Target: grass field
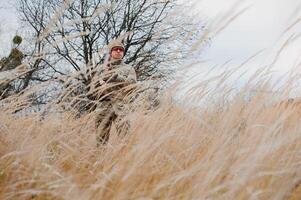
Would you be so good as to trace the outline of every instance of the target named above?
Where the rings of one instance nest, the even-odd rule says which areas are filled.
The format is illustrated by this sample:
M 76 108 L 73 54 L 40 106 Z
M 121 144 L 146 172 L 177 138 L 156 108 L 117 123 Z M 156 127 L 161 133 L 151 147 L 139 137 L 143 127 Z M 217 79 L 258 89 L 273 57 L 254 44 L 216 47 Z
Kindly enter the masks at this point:
M 164 91 L 158 108 L 148 114 L 139 109 L 127 116 L 130 122 L 130 132 L 124 137 L 117 136 L 116 129 L 112 127 L 110 140 L 106 146 L 96 147 L 95 113 L 93 112 L 78 117 L 71 112 L 54 112 L 55 108 L 47 113 L 31 113 L 27 112 L 11 114 L 27 107 L 24 96 L 28 96 L 40 87 L 48 88 L 48 82 L 33 87 L 18 96 L 9 97 L 0 103 L 0 200 L 87 200 L 104 199 L 133 200 L 157 200 L 161 199 L 184 200 L 188 199 L 199 200 L 297 200 L 301 199 L 301 101 L 297 98 L 289 101 L 289 95 L 296 85 L 292 84 L 299 77 L 295 76 L 276 91 L 266 72 L 256 73 L 235 92 L 227 83 L 234 69 L 209 80 L 202 80 L 198 84 L 178 93 L 177 86 Z M 232 12 L 227 19 L 222 18 L 217 24 L 212 34 L 207 33 L 200 41 L 212 35 L 217 35 L 222 31 L 238 16 L 243 13 L 244 9 L 236 13 Z M 275 60 L 288 43 L 301 36 L 300 34 L 287 40 L 277 54 Z
M 113 127 L 109 144 L 101 148 L 96 148 L 93 112 L 77 119 L 71 113 L 49 114 L 42 119 L 37 115 L 32 114 L 25 117 L 16 117 L 3 108 L 0 114 L 0 199 L 164 199 L 281 199 L 296 200 L 301 198 L 301 156 L 300 152 L 301 142 L 301 126 L 300 121 L 301 109 L 299 101 L 276 103 L 277 99 L 274 94 L 257 93 L 247 100 L 243 97 L 250 88 L 245 88 L 226 102 L 223 97 L 227 94 L 220 94 L 218 101 L 211 102 L 205 90 L 198 93 L 200 101 L 204 99 L 206 106 L 195 107 L 166 98 L 162 98 L 160 107 L 155 111 L 146 115 L 141 112 L 132 113 L 130 117 L 131 123 L 130 133 L 124 138 L 117 137 Z

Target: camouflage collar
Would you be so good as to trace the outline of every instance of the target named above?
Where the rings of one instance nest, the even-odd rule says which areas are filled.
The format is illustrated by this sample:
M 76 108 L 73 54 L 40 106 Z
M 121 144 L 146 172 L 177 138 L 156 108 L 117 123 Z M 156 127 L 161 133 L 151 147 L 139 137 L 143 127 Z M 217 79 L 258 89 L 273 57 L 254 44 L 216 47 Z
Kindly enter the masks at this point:
M 123 63 L 123 61 L 121 60 L 117 60 L 113 61 L 109 64 L 112 65 L 119 65 Z

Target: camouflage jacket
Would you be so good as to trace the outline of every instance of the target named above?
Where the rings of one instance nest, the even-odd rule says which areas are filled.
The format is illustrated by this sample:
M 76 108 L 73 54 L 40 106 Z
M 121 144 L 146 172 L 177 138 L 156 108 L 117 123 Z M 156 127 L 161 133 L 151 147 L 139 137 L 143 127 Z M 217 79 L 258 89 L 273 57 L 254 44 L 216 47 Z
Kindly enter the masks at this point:
M 117 112 L 121 110 L 125 103 L 123 99 L 124 99 L 128 92 L 129 88 L 137 82 L 136 73 L 134 69 L 131 65 L 125 64 L 123 61 L 112 63 L 107 66 L 101 66 L 104 68 L 99 70 L 98 74 L 95 81 L 98 83 L 100 92 L 99 98 L 101 105 L 103 101 L 108 101 L 115 106 L 114 110 Z
M 106 69 L 103 69 L 100 76 L 104 82 L 105 81 L 107 83 L 117 83 L 132 84 L 137 82 L 136 72 L 135 72 L 134 68 L 130 65 L 126 64 L 122 61 L 111 63 L 106 66 Z

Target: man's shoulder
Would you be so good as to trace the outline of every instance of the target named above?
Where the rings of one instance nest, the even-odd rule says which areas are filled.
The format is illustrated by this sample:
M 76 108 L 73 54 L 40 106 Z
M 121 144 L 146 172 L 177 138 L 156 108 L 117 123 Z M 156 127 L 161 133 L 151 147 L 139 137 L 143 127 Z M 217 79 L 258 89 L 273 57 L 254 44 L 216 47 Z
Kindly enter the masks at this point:
M 123 63 L 125 62 L 121 63 L 121 67 L 127 70 L 134 70 L 134 68 L 131 64 Z
M 132 65 L 124 62 L 123 62 L 119 65 L 125 66 L 123 67 L 128 67 L 132 68 Z

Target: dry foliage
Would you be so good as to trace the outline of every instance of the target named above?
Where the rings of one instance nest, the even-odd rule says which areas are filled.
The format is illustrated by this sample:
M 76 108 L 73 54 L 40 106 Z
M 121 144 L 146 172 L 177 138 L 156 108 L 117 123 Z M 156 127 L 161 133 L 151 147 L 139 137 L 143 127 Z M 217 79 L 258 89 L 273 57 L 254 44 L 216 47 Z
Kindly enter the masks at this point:
M 301 198 L 301 155 L 298 150 L 301 146 L 300 104 L 299 100 L 276 103 L 282 100 L 273 93 L 255 93 L 249 100 L 244 97 L 254 89 L 263 90 L 270 90 L 266 81 L 253 85 L 248 82 L 242 90 L 234 95 L 229 95 L 231 88 L 224 85 L 229 73 L 214 79 L 218 88 L 214 88 L 211 83 L 205 81 L 194 87 L 184 95 L 189 98 L 175 101 L 167 96 L 163 98 L 158 109 L 147 114 L 142 110 L 137 110 L 127 116 L 131 123 L 131 129 L 125 137 L 117 137 L 114 127 L 108 144 L 100 148 L 96 147 L 94 120 L 95 116 L 93 112 L 83 114 L 80 118 L 69 111 L 44 113 L 42 117 L 38 114 L 17 113 L 28 105 L 21 96 L 10 98 L 0 104 L 0 198 L 5 200 L 16 199 L 72 199 L 76 200 L 103 199 L 248 199 L 263 199 L 296 200 Z M 212 28 L 215 36 L 245 10 L 243 10 L 226 19 L 217 22 Z M 283 87 L 283 94 L 287 94 L 289 87 Z M 24 96 L 31 94 L 33 89 L 24 92 Z M 261 75 L 255 73 L 254 78 Z
M 301 155 L 299 151 L 301 144 L 300 129 L 300 105 L 298 101 L 275 104 L 271 101 L 274 94 L 257 93 L 247 102 L 243 96 L 248 92 L 244 89 L 221 107 L 216 102 L 225 100 L 220 97 L 218 101 L 206 102 L 205 107 L 195 107 L 175 102 L 166 97 L 161 102 L 160 108 L 149 114 L 139 111 L 127 116 L 131 122 L 131 129 L 129 134 L 123 138 L 117 137 L 114 128 L 108 145 L 96 149 L 94 121 L 95 114 L 91 113 L 76 119 L 71 113 L 48 114 L 42 119 L 37 114 L 23 117 L 11 115 L 5 109 L 0 115 L 0 199 L 291 199 L 300 199 L 301 193 L 300 180 Z M 200 83 L 198 93 L 199 101 L 210 98 Z

